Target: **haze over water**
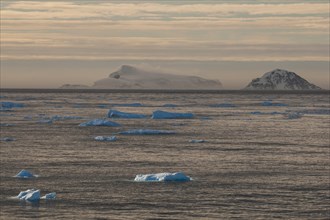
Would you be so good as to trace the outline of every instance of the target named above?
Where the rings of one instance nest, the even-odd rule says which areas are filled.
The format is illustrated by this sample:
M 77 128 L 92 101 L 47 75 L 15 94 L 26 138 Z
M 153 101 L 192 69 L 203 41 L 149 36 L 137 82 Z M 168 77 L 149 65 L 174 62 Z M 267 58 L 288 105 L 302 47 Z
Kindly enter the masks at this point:
M 20 93 L 12 92 L 1 92 L 1 101 L 24 103 L 24 107 L 1 112 L 1 124 L 11 124 L 1 127 L 1 137 L 13 137 L 15 141 L 7 142 L 1 141 L 0 197 L 1 219 L 23 219 L 28 218 L 51 219 L 228 219 L 234 218 L 251 219 L 269 219 L 273 218 L 294 219 L 326 219 L 330 217 L 329 212 L 329 97 L 327 93 L 319 94 L 306 93 L 302 94 L 227 93 L 95 93 L 91 92 L 79 93 Z M 78 127 L 80 123 L 92 119 L 105 117 L 109 109 L 115 109 L 127 112 L 150 114 L 156 110 L 194 113 L 196 118 L 176 120 L 130 119 L 112 119 L 122 125 L 121 127 Z M 136 174 L 181 171 L 192 177 L 194 181 L 183 183 L 143 183 L 133 182 Z M 176 131 L 175 135 L 127 136 L 116 134 L 118 140 L 114 142 L 96 142 L 93 138 L 100 135 L 112 135 L 120 131 L 140 128 Z M 57 192 L 57 200 L 50 202 L 41 201 L 34 205 L 10 199 L 28 188 L 39 188 L 42 193 Z M 41 176 L 31 180 L 20 180 L 12 177 L 22 169 L 27 169 Z M 81 116 L 83 119 L 63 120 L 55 121 L 51 124 L 38 123 L 42 118 L 56 116 Z M 287 112 L 305 112 L 300 119 L 286 119 Z M 125 107 L 114 104 L 142 103 L 144 107 Z M 264 101 L 286 105 L 282 106 L 261 106 Z M 215 104 L 232 104 L 232 107 L 211 107 Z M 206 143 L 189 143 L 194 139 L 204 139 Z M 176 104 L 174 108 L 163 107 L 164 104 Z

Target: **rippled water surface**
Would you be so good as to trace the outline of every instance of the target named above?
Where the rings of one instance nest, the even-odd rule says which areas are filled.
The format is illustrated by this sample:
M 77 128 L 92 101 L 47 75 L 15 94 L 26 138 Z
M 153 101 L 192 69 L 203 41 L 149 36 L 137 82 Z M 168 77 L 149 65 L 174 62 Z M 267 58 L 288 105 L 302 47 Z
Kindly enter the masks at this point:
M 273 218 L 294 219 L 329 219 L 329 165 L 330 106 L 328 94 L 209 94 L 189 93 L 185 94 L 111 93 L 24 93 L 2 92 L 0 101 L 10 101 L 24 104 L 24 108 L 14 108 L 10 111 L 1 111 L 1 138 L 10 137 L 15 141 L 1 141 L 0 197 L 1 219 L 20 219 L 29 218 L 52 219 L 228 219 L 234 218 L 247 219 L 269 219 Z M 105 118 L 109 109 L 150 115 L 156 110 L 179 112 L 190 112 L 196 115 L 194 119 L 167 120 L 139 119 L 113 119 L 122 127 L 79 127 L 78 124 L 94 118 Z M 143 183 L 133 182 L 135 174 L 182 171 L 195 180 L 184 183 Z M 57 192 L 57 200 L 48 202 L 43 200 L 36 204 L 23 203 L 10 198 L 29 188 L 41 189 L 41 194 Z M 169 135 L 143 135 L 129 136 L 114 134 L 121 131 L 138 128 L 169 130 L 177 133 Z M 41 177 L 29 180 L 20 180 L 12 177 L 22 169 L 28 169 Z M 57 120 L 50 124 L 38 122 L 54 115 L 65 116 L 79 116 L 83 119 Z M 96 142 L 93 138 L 100 135 L 117 135 L 117 142 Z M 302 117 L 295 119 L 287 119 L 288 112 L 303 112 Z M 286 104 L 288 106 L 261 106 L 264 101 Z M 128 107 L 117 104 L 142 103 L 143 107 Z M 204 139 L 205 143 L 189 143 L 194 139 Z M 222 103 L 233 104 L 229 106 L 213 107 Z M 163 107 L 164 104 L 175 104 L 177 107 Z

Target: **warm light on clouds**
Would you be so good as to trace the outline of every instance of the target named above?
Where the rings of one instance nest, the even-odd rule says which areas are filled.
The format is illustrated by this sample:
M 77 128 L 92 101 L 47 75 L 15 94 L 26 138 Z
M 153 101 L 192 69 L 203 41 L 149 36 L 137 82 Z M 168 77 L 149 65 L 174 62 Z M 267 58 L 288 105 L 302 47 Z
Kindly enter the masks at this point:
M 106 1 L 99 0 L 91 1 L 16 1 L 1 1 L 1 62 L 13 60 L 97 60 L 104 61 L 108 60 L 137 61 L 189 61 L 193 62 L 220 61 L 321 61 L 326 62 L 329 58 L 329 1 L 317 0 L 285 1 L 281 0 L 231 1 L 224 0 L 210 1 Z

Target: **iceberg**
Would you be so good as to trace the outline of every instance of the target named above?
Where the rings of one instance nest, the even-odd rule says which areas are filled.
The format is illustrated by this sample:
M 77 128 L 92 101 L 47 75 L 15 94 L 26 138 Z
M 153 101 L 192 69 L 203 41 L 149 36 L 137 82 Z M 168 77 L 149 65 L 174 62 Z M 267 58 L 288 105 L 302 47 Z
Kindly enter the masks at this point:
M 126 104 L 113 104 L 113 106 L 126 107 L 143 107 L 143 104 L 139 103 L 128 103 Z
M 225 108 L 229 108 L 236 107 L 236 105 L 228 103 L 222 103 L 218 104 L 214 104 L 210 105 L 210 107 L 214 107 Z
M 194 139 L 189 141 L 191 143 L 203 143 L 206 141 L 202 139 Z
M 129 113 L 119 111 L 115 110 L 109 110 L 108 115 L 109 118 L 146 118 L 147 116 L 143 114 Z
M 285 115 L 286 120 L 287 119 L 297 119 L 302 117 L 304 115 L 302 113 L 296 112 L 291 112 Z
M 30 202 L 36 202 L 40 200 L 40 190 L 29 189 L 25 191 L 21 191 L 17 197 L 18 199 Z
M 20 103 L 8 102 L 0 102 L 0 108 L 7 109 L 16 108 L 20 108 L 24 107 L 24 104 Z
M 14 124 L 2 123 L 0 123 L 0 127 L 9 127 L 16 126 Z
M 143 129 L 132 129 L 134 130 L 122 131 L 124 132 L 119 132 L 119 134 L 128 135 L 163 135 L 174 134 L 177 132 L 165 130 L 159 130 Z
M 323 115 L 330 115 L 330 109 L 308 109 L 304 110 L 298 112 L 304 114 L 308 114 Z
M 136 175 L 134 181 L 139 182 L 183 182 L 190 181 L 193 179 L 181 172 L 176 172 L 178 173 L 166 173 L 148 174 L 140 174 Z
M 173 104 L 164 104 L 163 107 L 165 107 L 174 108 L 178 106 L 174 104 Z
M 169 112 L 157 110 L 158 111 L 154 111 L 152 115 L 152 119 L 190 119 L 194 117 L 194 114 L 190 113 L 183 113 Z
M 42 197 L 41 198 L 41 199 L 52 200 L 56 199 L 56 192 L 51 192 L 53 193 L 49 193 Z
M 117 140 L 116 136 L 98 136 L 94 138 L 94 140 L 99 141 L 116 141 Z
M 104 126 L 117 127 L 121 126 L 120 124 L 115 122 L 109 121 L 105 119 L 95 119 L 93 120 L 79 124 L 79 126 L 83 127 L 88 126 Z
M 22 170 L 13 177 L 20 178 L 33 178 L 38 176 L 36 175 L 35 175 L 28 171 L 23 169 L 24 170 Z
M 44 120 L 39 120 L 38 123 L 43 124 L 52 124 L 53 122 L 53 120 L 51 119 L 42 119 Z
M 0 138 L 0 141 L 11 142 L 9 141 L 14 141 L 17 139 L 9 137 L 3 137 L 5 138 Z
M 250 114 L 257 115 L 271 115 L 282 114 L 284 113 L 273 111 L 275 112 L 267 112 L 253 111 L 255 112 L 250 112 Z
M 276 103 L 269 101 L 265 101 L 260 104 L 263 106 L 289 106 L 287 104 L 281 103 Z

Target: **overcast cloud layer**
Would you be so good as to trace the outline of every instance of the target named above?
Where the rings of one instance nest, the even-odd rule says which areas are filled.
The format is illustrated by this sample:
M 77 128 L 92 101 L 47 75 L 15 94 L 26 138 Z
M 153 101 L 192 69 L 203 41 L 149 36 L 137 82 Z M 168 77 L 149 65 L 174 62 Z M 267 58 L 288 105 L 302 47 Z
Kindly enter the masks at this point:
M 251 62 L 300 62 L 304 61 L 325 62 L 329 61 L 329 0 L 319 1 L 271 1 L 217 1 L 1 1 L 1 59 L 4 79 L 11 79 L 1 84 L 11 86 L 15 80 L 7 74 L 18 74 L 12 70 L 10 64 L 14 61 L 54 61 L 58 60 L 89 61 L 118 61 L 118 63 L 141 62 L 145 63 L 177 61 L 188 62 L 246 61 Z M 323 80 L 328 80 L 328 75 L 321 69 L 316 69 L 314 73 L 323 74 Z M 222 80 L 220 76 L 213 75 L 218 79 Z M 75 71 L 73 67 L 69 71 Z M 201 63 L 200 69 L 204 68 Z

